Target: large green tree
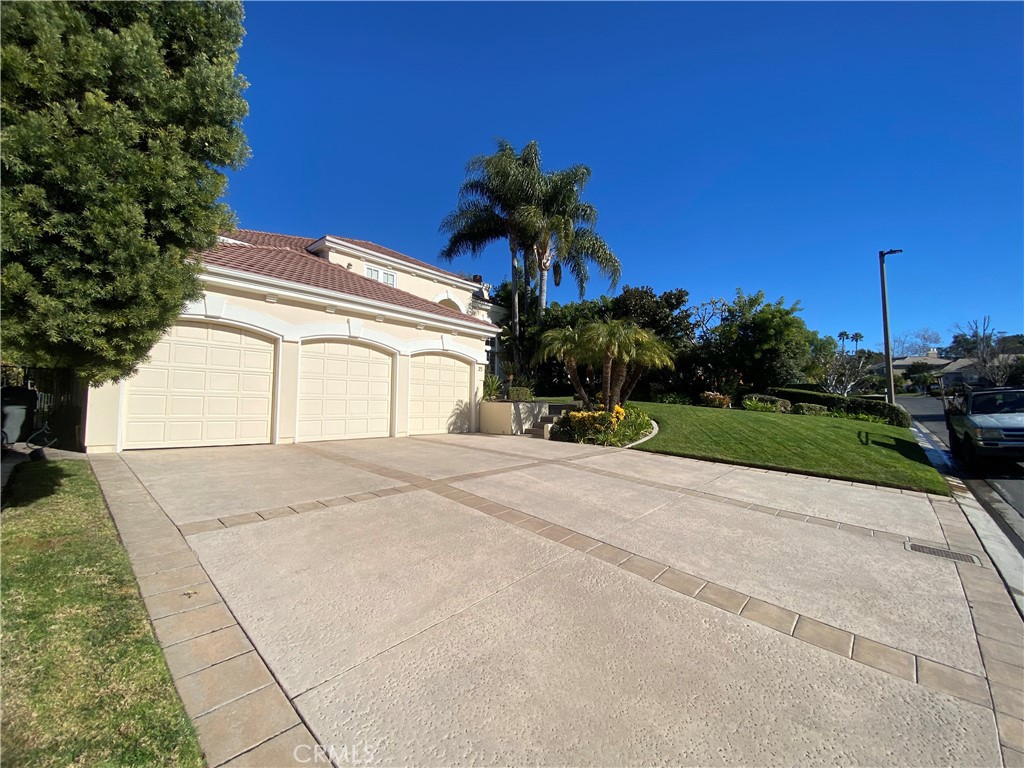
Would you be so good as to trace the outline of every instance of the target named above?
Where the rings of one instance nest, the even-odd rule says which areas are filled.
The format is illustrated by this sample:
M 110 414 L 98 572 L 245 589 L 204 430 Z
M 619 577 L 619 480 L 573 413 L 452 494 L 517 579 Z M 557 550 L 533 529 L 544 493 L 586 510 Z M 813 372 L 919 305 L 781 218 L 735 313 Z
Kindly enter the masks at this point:
M 2 133 L 2 299 L 4 352 L 19 362 L 46 367 L 68 367 L 94 383 L 129 375 L 188 302 L 201 296 L 196 253 L 215 245 L 217 232 L 232 225 L 230 211 L 218 200 L 225 188 L 224 168 L 239 168 L 249 153 L 240 122 L 247 112 L 243 79 L 236 74 L 237 52 L 243 35 L 241 2 L 8 2 L 0 7 L 3 79 L 0 90 Z
M 683 363 L 692 380 L 707 388 L 730 394 L 743 390 L 763 393 L 770 387 L 783 385 L 803 378 L 802 370 L 808 365 L 812 336 L 802 319 L 796 315 L 800 310 L 799 302 L 787 306 L 782 298 L 773 303 L 766 302 L 763 290 L 749 295 L 738 289 L 735 300 L 729 303 L 717 298 L 709 301 L 694 313 L 700 320 L 702 332 L 695 346 L 685 354 Z

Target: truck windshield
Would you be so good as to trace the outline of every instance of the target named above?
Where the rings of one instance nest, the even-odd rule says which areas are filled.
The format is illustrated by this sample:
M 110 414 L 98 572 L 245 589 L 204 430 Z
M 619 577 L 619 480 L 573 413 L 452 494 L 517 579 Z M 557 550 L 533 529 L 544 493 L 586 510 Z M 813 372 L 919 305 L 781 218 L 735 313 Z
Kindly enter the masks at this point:
M 1024 413 L 1024 392 L 995 392 L 975 395 L 972 401 L 971 413 L 978 414 Z

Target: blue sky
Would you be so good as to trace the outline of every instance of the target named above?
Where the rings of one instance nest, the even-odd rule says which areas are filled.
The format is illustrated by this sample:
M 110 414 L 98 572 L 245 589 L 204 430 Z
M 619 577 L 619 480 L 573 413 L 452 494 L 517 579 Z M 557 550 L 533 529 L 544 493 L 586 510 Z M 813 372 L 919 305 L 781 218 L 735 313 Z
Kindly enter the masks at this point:
M 1021 3 L 745 3 L 397 4 L 248 2 L 240 70 L 251 83 L 245 128 L 254 154 L 245 169 L 230 175 L 227 199 L 243 227 L 315 237 L 327 233 L 371 240 L 432 263 L 444 242 L 437 225 L 454 204 L 468 158 L 492 151 L 497 135 L 519 146 L 536 138 L 549 169 L 585 162 L 594 173 L 585 195 L 600 211 L 598 228 L 623 263 L 623 284 L 688 289 L 692 304 L 741 289 L 802 302 L 806 324 L 826 334 L 861 331 L 869 348 L 882 345 L 877 250 L 902 248 L 887 261 L 891 326 L 894 335 L 928 325 L 948 339 L 952 325 L 990 314 L 997 330 L 1024 331 L 1024 9 Z M 478 260 L 459 260 L 450 267 L 498 282 L 509 273 L 507 247 L 499 244 Z M 608 292 L 608 284 L 595 276 L 587 296 Z M 573 301 L 576 291 L 565 284 L 552 298 Z

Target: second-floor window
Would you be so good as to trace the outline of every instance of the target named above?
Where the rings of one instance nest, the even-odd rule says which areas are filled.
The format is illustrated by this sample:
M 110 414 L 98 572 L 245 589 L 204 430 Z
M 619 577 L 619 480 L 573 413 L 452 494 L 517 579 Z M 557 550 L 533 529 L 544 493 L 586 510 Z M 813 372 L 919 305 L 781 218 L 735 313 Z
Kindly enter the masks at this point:
M 393 287 L 396 286 L 396 273 L 368 266 L 366 269 L 366 276 L 371 279 L 381 282 Z

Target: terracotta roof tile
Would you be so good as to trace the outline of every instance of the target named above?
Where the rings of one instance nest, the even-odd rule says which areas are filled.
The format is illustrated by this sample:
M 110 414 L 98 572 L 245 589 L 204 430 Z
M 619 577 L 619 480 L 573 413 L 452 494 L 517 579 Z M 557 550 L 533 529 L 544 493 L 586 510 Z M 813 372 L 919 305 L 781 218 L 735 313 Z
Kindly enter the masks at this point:
M 202 254 L 203 261 L 208 264 L 292 282 L 427 313 L 448 319 L 456 319 L 486 328 L 494 328 L 490 323 L 365 277 L 305 251 L 303 246 L 316 241 L 305 238 L 241 230 L 224 236 L 252 244 L 248 245 L 220 242 L 217 247 Z

